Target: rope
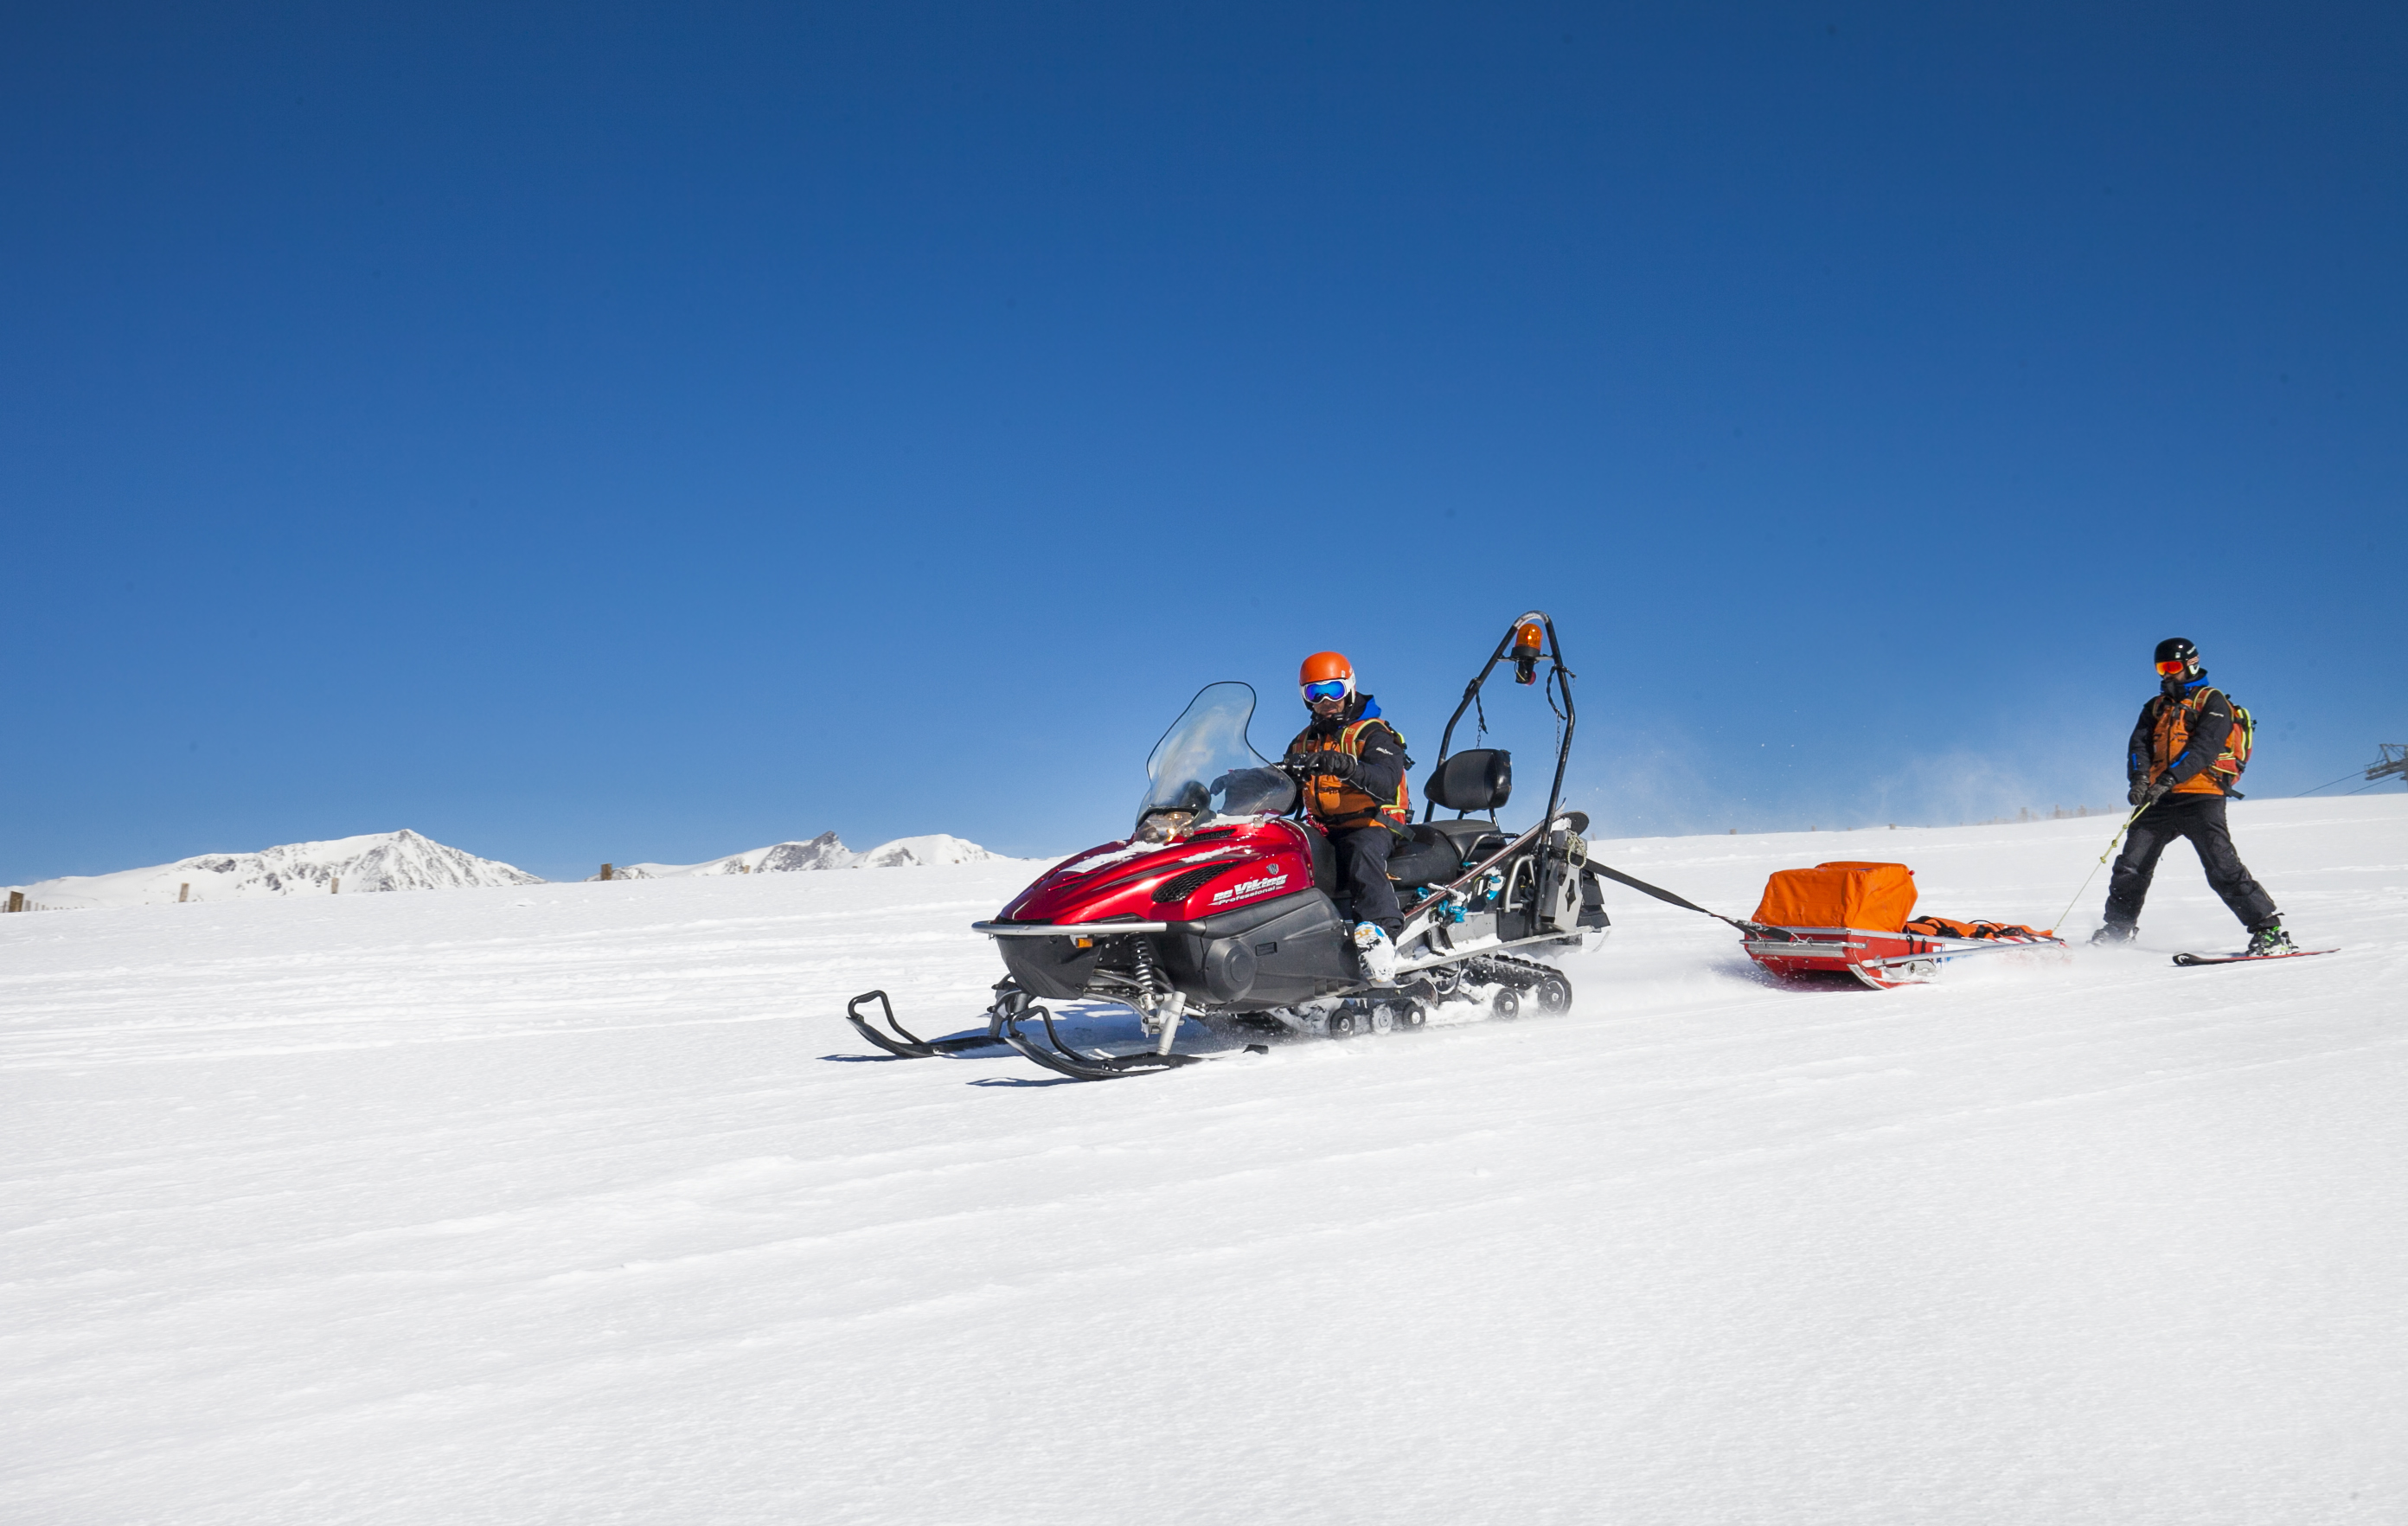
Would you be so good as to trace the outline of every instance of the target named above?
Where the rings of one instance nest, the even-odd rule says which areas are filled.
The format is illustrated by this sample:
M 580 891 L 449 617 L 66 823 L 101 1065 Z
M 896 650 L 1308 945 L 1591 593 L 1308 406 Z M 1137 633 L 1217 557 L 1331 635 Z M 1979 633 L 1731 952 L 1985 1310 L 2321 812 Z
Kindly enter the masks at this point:
M 2301 796 L 2309 795 L 2354 778 L 2362 777 L 2363 770 L 2353 770 L 2351 772 L 2327 783 L 2300 792 Z
M 1797 940 L 1786 930 L 1726 916 L 1698 905 L 1675 894 L 1646 883 L 1595 860 L 1591 860 L 1587 867 L 1605 876 L 1659 900 L 1726 923 L 1746 934 L 1773 941 L 1789 942 Z
M 2144 801 L 2125 819 L 2097 862 L 2070 900 L 2055 925 L 2059 928 L 2094 879 L 2099 868 L 2106 864 L 2129 827 L 2153 802 Z

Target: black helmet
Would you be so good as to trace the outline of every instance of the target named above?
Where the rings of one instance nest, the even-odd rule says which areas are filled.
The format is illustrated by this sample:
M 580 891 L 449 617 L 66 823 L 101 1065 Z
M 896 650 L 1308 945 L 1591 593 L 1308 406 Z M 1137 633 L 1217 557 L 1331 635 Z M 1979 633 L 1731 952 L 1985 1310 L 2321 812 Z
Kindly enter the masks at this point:
M 2200 661 L 2198 650 L 2190 641 L 2181 638 L 2170 638 L 2157 643 L 2155 655 L 2156 668 L 2162 682 L 2177 684 L 2186 684 L 2205 674 Z

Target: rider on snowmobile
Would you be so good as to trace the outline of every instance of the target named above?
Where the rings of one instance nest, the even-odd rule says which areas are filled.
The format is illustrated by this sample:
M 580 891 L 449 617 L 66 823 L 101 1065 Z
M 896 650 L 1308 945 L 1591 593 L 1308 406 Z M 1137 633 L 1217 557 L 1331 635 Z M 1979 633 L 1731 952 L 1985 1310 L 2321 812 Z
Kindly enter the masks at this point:
M 1374 697 L 1357 691 L 1354 669 L 1342 653 L 1320 652 L 1306 657 L 1299 669 L 1299 691 L 1312 719 L 1289 745 L 1284 761 L 1300 778 L 1306 808 L 1322 828 L 1336 852 L 1338 871 L 1358 922 L 1353 937 L 1367 973 L 1374 980 L 1387 980 L 1396 964 L 1394 939 L 1405 924 L 1387 868 L 1392 850 L 1410 836 L 1410 808 L 1405 773 L 1411 763 L 1403 738 L 1383 718 Z

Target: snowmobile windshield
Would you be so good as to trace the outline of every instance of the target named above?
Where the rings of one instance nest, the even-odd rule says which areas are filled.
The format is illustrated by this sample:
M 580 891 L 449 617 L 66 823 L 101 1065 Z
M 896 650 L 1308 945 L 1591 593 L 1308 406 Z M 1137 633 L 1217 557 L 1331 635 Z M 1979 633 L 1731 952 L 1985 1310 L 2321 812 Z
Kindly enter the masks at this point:
M 1137 814 L 1140 823 L 1162 813 L 1188 813 L 1189 819 L 1282 813 L 1295 804 L 1296 787 L 1292 781 L 1250 746 L 1246 730 L 1256 701 L 1254 690 L 1243 682 L 1226 681 L 1204 686 L 1155 745 L 1148 758 L 1149 787 Z

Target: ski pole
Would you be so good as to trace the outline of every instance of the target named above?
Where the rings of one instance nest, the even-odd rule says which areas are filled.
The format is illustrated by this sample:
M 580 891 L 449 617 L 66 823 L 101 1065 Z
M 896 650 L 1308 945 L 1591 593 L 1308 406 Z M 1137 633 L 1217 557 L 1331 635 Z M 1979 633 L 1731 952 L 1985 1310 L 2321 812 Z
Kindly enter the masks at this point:
M 2105 865 L 2115 851 L 2118 843 L 2133 823 L 2155 801 L 2143 800 L 2123 822 L 2106 848 L 2071 900 L 2055 925 L 2060 927 L 2087 888 L 2100 866 Z

